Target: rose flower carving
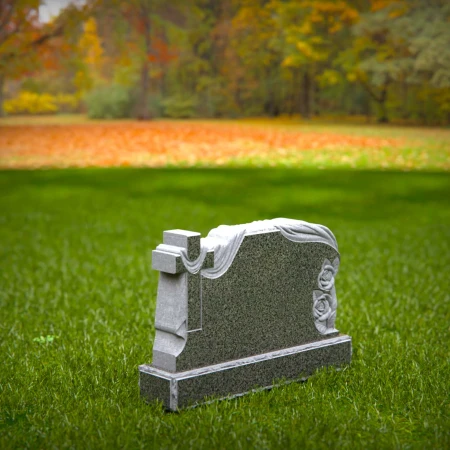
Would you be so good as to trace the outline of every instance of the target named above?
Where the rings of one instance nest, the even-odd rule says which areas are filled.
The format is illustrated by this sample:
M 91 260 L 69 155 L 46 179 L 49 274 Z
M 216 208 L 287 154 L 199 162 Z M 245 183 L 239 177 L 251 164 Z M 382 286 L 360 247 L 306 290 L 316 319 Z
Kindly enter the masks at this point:
M 318 287 L 325 291 L 329 291 L 333 288 L 334 284 L 334 279 L 336 274 L 338 270 L 339 262 L 339 258 L 335 258 L 332 264 L 327 258 L 323 264 L 322 269 L 318 277 Z
M 317 330 L 322 334 L 329 334 L 339 331 L 334 328 L 336 316 L 337 304 L 336 292 L 334 286 L 335 279 L 339 266 L 339 257 L 336 257 L 332 263 L 327 259 L 323 262 L 321 270 L 318 276 L 318 288 L 321 290 L 313 290 L 313 310 L 314 322 Z
M 323 334 L 328 334 L 337 331 L 334 326 L 336 315 L 337 302 L 335 298 L 331 295 L 318 290 L 314 290 L 314 296 L 313 313 L 315 321 L 315 325 L 318 331 Z

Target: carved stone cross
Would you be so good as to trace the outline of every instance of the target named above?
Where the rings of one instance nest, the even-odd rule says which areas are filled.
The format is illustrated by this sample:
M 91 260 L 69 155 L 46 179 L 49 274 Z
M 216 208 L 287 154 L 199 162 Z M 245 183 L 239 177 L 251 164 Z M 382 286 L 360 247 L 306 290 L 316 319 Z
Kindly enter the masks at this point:
M 155 327 L 157 334 L 154 346 L 153 363 L 168 370 L 176 370 L 176 357 L 182 349 L 188 333 L 202 330 L 202 323 L 201 270 L 214 267 L 214 251 L 207 251 L 203 261 L 197 273 L 190 273 L 185 266 L 184 260 L 193 261 L 199 259 L 201 252 L 201 233 L 176 229 L 163 232 L 163 242 L 152 253 L 152 268 L 161 272 L 158 287 L 158 298 L 155 321 Z

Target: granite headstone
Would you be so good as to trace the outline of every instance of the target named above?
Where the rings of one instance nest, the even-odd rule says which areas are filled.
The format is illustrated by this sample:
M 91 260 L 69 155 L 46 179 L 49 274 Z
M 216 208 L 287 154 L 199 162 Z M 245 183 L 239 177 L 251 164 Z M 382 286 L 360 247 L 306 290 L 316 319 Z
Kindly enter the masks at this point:
M 200 403 L 206 399 L 238 396 L 255 389 L 269 388 L 277 384 L 307 377 L 320 367 L 348 364 L 351 359 L 351 337 L 342 334 L 335 328 L 337 301 L 334 281 L 338 271 L 340 259 L 336 240 L 332 232 L 324 226 L 291 219 L 274 219 L 233 226 L 220 226 L 210 231 L 205 239 L 199 233 L 181 230 L 165 231 L 162 244 L 153 251 L 152 267 L 160 272 L 158 287 L 152 364 L 139 366 L 141 395 L 148 401 L 161 400 L 167 409 L 172 410 Z

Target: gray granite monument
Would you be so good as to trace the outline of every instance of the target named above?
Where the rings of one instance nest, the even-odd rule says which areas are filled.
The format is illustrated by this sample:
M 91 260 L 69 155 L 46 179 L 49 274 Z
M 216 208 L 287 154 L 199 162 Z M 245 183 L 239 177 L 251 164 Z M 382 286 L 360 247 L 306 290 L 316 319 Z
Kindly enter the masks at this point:
M 206 238 L 201 238 L 199 233 L 181 230 L 165 231 L 162 244 L 153 251 L 152 267 L 160 272 L 157 299 L 155 323 L 156 333 L 153 348 L 152 364 L 139 366 L 141 395 L 148 401 L 161 400 L 167 409 L 172 410 L 200 403 L 206 399 L 238 396 L 255 389 L 269 388 L 282 382 L 305 378 L 321 367 L 348 364 L 351 359 L 351 337 L 339 333 L 335 327 L 337 304 L 335 280 L 340 260 L 336 239 L 331 231 L 324 226 L 291 219 L 274 219 L 233 226 L 220 226 L 210 231 Z

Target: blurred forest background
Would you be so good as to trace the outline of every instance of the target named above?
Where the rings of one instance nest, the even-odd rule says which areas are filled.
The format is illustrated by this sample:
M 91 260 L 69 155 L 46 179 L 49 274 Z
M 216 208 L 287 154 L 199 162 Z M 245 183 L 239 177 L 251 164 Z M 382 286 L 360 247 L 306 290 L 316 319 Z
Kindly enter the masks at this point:
M 446 0 L 176 0 L 91 0 L 66 3 L 50 21 L 42 18 L 42 6 L 52 4 L 52 0 L 0 0 L 0 115 L 83 112 L 92 118 L 231 118 L 255 116 L 301 115 L 304 119 L 316 116 L 362 116 L 371 121 L 446 125 L 450 123 L 450 2 Z

